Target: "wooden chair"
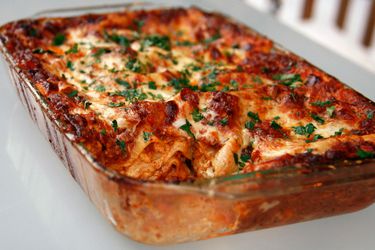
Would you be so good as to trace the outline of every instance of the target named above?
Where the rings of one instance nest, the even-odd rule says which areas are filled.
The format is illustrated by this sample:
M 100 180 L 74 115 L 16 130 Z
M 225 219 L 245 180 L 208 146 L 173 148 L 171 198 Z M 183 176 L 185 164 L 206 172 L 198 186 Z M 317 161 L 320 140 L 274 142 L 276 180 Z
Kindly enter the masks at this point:
M 366 47 L 370 47 L 372 43 L 372 39 L 375 27 L 375 0 L 368 0 L 372 1 L 371 6 L 369 10 L 368 17 L 364 34 L 363 33 L 362 44 Z M 338 28 L 343 29 L 345 28 L 345 23 L 351 0 L 340 0 L 340 5 L 336 17 L 336 24 Z M 314 5 L 316 1 L 314 0 L 304 0 L 304 5 L 302 15 L 302 19 L 310 19 L 313 15 Z

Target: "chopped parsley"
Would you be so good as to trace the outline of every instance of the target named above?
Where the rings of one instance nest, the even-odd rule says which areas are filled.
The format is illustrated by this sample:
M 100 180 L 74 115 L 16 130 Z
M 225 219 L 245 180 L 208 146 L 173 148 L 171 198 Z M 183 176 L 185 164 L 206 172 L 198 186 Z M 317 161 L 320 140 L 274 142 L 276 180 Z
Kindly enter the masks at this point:
M 131 84 L 130 86 L 129 82 L 126 81 L 119 78 L 116 78 L 115 81 L 116 83 L 122 86 L 124 86 L 124 87 L 129 89 L 130 87 L 131 89 Z
M 273 79 L 279 81 L 279 85 L 280 84 L 287 86 L 290 86 L 297 82 L 301 82 L 302 80 L 300 75 L 298 74 L 277 74 L 273 76 Z
M 334 115 L 335 110 L 335 106 L 331 106 L 326 108 L 326 112 L 329 117 L 333 117 Z
M 152 81 L 148 82 L 148 88 L 151 89 L 156 90 L 157 88 L 156 83 Z
M 255 126 L 256 123 L 261 122 L 261 121 L 258 114 L 251 111 L 250 110 L 247 114 L 247 116 L 252 120 L 245 122 L 245 128 L 250 129 L 248 130 L 253 130 Z
M 305 151 L 308 153 L 312 153 L 313 149 L 311 148 L 309 148 Z
M 127 69 L 136 73 L 141 73 L 142 69 L 142 67 L 140 61 L 135 58 L 133 58 L 129 60 L 126 64 L 127 65 L 125 65 Z
M 260 122 L 260 119 L 258 114 L 250 111 L 247 113 L 247 116 L 253 120 L 255 122 Z
M 54 52 L 50 50 L 46 49 L 48 50 L 44 50 L 43 48 L 36 48 L 38 49 L 34 49 L 32 52 L 32 53 L 37 54 L 54 54 Z
M 339 130 L 334 133 L 334 136 L 338 136 L 342 135 L 342 134 L 344 130 L 344 128 L 340 128 Z
M 190 82 L 188 78 L 184 77 L 180 77 L 182 78 L 173 78 L 169 83 L 169 85 L 173 87 L 176 91 L 180 91 L 183 88 L 190 88 L 194 90 L 195 90 L 194 86 L 192 86 L 188 83 Z
M 269 96 L 266 96 L 262 97 L 262 100 L 273 100 L 273 98 Z
M 105 129 L 102 129 L 100 132 L 101 135 L 105 136 L 107 133 Z
M 195 137 L 193 133 L 191 131 L 191 126 L 192 126 L 190 122 L 187 119 L 186 122 L 184 125 L 180 126 L 180 130 L 181 129 L 184 131 L 190 136 L 195 139 Z
M 372 110 L 368 110 L 366 113 L 367 119 L 372 119 L 374 116 L 374 111 Z
M 139 33 L 140 32 L 141 32 L 142 27 L 144 26 L 145 22 L 144 20 L 134 20 L 133 22 L 135 25 Z
M 68 97 L 72 98 L 76 96 L 77 96 L 78 92 L 77 90 L 74 90 L 68 94 Z
M 151 134 L 153 133 L 149 132 L 144 131 L 143 134 L 143 138 L 145 142 L 148 142 L 149 141 L 151 136 L 153 135 Z
M 247 121 L 245 124 L 245 128 L 250 129 L 248 130 L 253 130 L 255 126 L 255 122 L 251 121 Z
M 331 102 L 333 101 L 328 100 L 326 101 L 320 101 L 312 102 L 311 105 L 316 106 L 322 107 L 327 106 L 333 103 Z
M 203 83 L 201 86 L 200 90 L 203 92 L 212 92 L 217 90 L 216 87 L 217 86 L 221 84 L 218 82 L 214 82 L 212 83 Z
M 105 92 L 106 91 L 106 87 L 103 85 L 100 85 L 96 86 L 95 90 L 99 92 Z
M 176 44 L 178 46 L 192 46 L 195 44 L 193 42 L 185 40 L 186 41 L 177 41 Z
M 374 152 L 365 151 L 361 149 L 358 149 L 356 153 L 359 158 L 364 159 L 369 158 L 373 158 L 374 156 Z
M 96 51 L 92 56 L 96 58 L 98 61 L 102 55 L 108 53 L 112 52 L 111 51 L 110 49 L 106 48 L 100 48 L 96 50 Z
M 315 131 L 316 127 L 311 123 L 310 123 L 305 126 L 301 126 L 293 127 L 295 133 L 299 135 L 306 135 L 308 137 Z
M 111 125 L 115 132 L 118 130 L 118 125 L 117 120 L 113 120 Z
M 79 44 L 75 43 L 72 48 L 71 48 L 64 53 L 68 54 L 73 54 L 78 53 L 78 45 Z
M 74 71 L 74 66 L 72 62 L 71 61 L 67 61 L 67 65 L 66 63 L 67 68 L 71 70 L 72 71 Z
M 252 81 L 256 83 L 260 83 L 259 84 L 263 83 L 262 79 L 258 76 L 256 75 L 257 76 L 252 76 Z
M 142 42 L 142 47 L 149 47 L 153 46 L 158 47 L 165 50 L 170 51 L 171 49 L 171 44 L 170 40 L 168 36 L 151 35 L 146 37 L 145 37 L 143 41 Z
M 306 140 L 307 143 L 314 142 L 320 139 L 324 138 L 324 137 L 318 134 L 314 135 L 314 136 L 312 140 Z
M 60 33 L 56 35 L 53 40 L 52 45 L 56 46 L 60 46 L 61 45 L 65 42 L 66 38 L 64 34 L 62 34 Z
M 125 98 L 127 100 L 125 101 L 134 102 L 139 101 L 147 99 L 147 94 L 144 93 L 138 89 L 127 89 L 129 90 L 118 91 L 110 93 L 111 96 L 121 96 Z
M 86 100 L 85 100 L 83 104 L 84 105 L 84 109 L 88 109 L 92 104 L 92 103 Z
M 220 123 L 223 127 L 224 126 L 228 125 L 228 118 L 226 117 L 222 119 L 221 118 Z
M 319 116 L 313 113 L 310 114 L 312 118 L 316 121 L 321 124 L 324 124 L 325 120 Z
M 123 153 L 126 152 L 126 145 L 125 141 L 117 139 L 116 138 L 116 143 L 120 148 Z
M 109 40 L 118 44 L 121 46 L 125 47 L 129 47 L 130 46 L 130 42 L 128 38 L 124 36 L 116 34 L 109 34 L 105 33 L 105 37 Z
M 272 120 L 270 125 L 273 129 L 278 130 L 280 130 L 282 128 L 281 125 L 280 125 L 274 120 Z
M 208 38 L 203 41 L 205 44 L 209 44 L 216 41 L 217 40 L 221 38 L 221 34 L 219 33 L 217 33 L 212 36 Z
M 232 79 L 230 80 L 230 84 L 232 87 L 231 91 L 232 90 L 238 90 L 239 86 L 239 84 L 236 80 Z
M 250 158 L 250 157 L 246 155 L 241 155 L 239 158 L 237 153 L 233 153 L 233 156 L 235 164 L 239 166 L 239 170 L 242 170 L 245 166 L 245 162 L 249 160 Z
M 121 107 L 125 105 L 125 104 L 126 103 L 122 102 L 117 103 L 111 102 L 107 105 L 110 107 Z
M 204 116 L 199 112 L 199 109 L 194 109 L 194 111 L 192 113 L 192 117 L 195 122 L 198 122 L 202 120 L 203 118 L 204 120 Z

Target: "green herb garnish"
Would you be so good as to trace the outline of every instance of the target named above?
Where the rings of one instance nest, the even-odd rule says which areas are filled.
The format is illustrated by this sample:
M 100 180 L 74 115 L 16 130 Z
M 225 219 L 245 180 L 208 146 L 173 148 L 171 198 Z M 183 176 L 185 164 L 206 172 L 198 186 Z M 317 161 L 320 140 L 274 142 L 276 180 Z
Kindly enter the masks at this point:
M 117 103 L 111 102 L 107 105 L 110 107 L 121 107 L 125 105 L 125 104 L 126 103 L 122 102 Z
M 129 47 L 130 46 L 130 42 L 128 38 L 124 36 L 116 34 L 112 34 L 110 35 L 106 33 L 105 34 L 106 38 L 108 38 L 108 40 L 112 41 L 120 45 L 121 46 L 125 47 Z
M 156 83 L 152 81 L 148 82 L 148 87 L 151 89 L 156 90 L 157 88 Z
M 308 137 L 315 131 L 316 127 L 311 123 L 310 123 L 305 126 L 301 126 L 293 127 L 295 133 L 299 135 L 306 135 Z
M 132 102 L 140 101 L 143 100 L 147 99 L 147 94 L 146 94 L 142 92 L 138 89 L 127 89 L 129 90 L 118 91 L 110 93 L 111 96 L 120 96 L 124 97 L 127 101 Z
M 374 157 L 374 152 L 365 151 L 361 149 L 358 149 L 356 153 L 361 159 L 372 158 Z
M 56 35 L 53 40 L 52 45 L 56 46 L 60 46 L 61 45 L 65 42 L 66 38 L 64 34 L 62 34 L 60 33 Z
M 68 94 L 68 97 L 72 98 L 76 96 L 77 96 L 78 92 L 77 90 L 74 90 Z
M 338 136 L 342 135 L 342 133 L 344 130 L 344 128 L 340 128 L 339 130 L 334 133 L 334 136 Z
M 180 129 L 184 130 L 188 135 L 195 139 L 195 137 L 193 133 L 191 131 L 191 126 L 192 126 L 190 122 L 187 120 L 186 119 L 186 123 L 184 125 L 180 126 Z
M 321 124 L 324 124 L 325 120 L 319 116 L 313 113 L 310 114 L 313 119 Z
M 176 44 L 178 46 L 192 46 L 195 44 L 193 42 L 189 41 L 185 41 L 187 40 L 183 41 L 177 41 Z
M 64 53 L 68 54 L 73 54 L 78 53 L 78 45 L 79 44 L 75 43 L 72 48 L 71 48 Z
M 204 120 L 204 116 L 199 112 L 199 109 L 194 109 L 194 111 L 192 113 L 192 117 L 195 122 L 198 122 L 202 120 L 203 118 Z
M 99 92 L 105 92 L 106 91 L 106 87 L 103 85 L 100 85 L 96 86 L 95 90 Z
M 317 134 L 315 135 L 314 136 L 312 140 L 306 140 L 307 143 L 314 142 L 318 140 L 319 139 L 325 138 L 324 137 L 318 134 Z
M 335 106 L 329 106 L 331 107 L 327 107 L 326 110 L 327 113 L 329 117 L 333 117 L 334 115 L 335 110 Z
M 258 114 L 253 112 L 249 111 L 247 114 L 248 117 L 252 119 L 252 120 L 256 122 L 260 122 L 260 119 Z
M 45 50 L 41 48 L 36 48 L 38 49 L 34 49 L 32 52 L 32 53 L 37 54 L 54 54 L 54 52 L 50 50 Z
M 247 121 L 245 124 L 245 128 L 250 129 L 248 130 L 253 130 L 255 126 L 255 122 L 251 121 Z
M 372 110 L 368 110 L 366 113 L 367 119 L 372 119 L 374 115 L 374 111 Z
M 125 65 L 127 69 L 132 71 L 136 73 L 141 73 L 142 69 L 141 63 L 135 58 L 130 59 Z
M 84 104 L 84 109 L 88 109 L 92 104 L 92 103 L 86 100 L 85 100 L 83 104 Z
M 224 126 L 228 125 L 228 118 L 226 117 L 222 119 L 221 118 L 220 123 L 223 127 Z
M 72 71 L 74 71 L 74 66 L 72 62 L 71 61 L 67 61 L 67 65 L 66 63 L 67 68 L 71 70 Z
M 126 145 L 125 141 L 117 139 L 116 138 L 116 143 L 120 148 L 123 153 L 126 152 Z
M 203 41 L 205 44 L 209 44 L 221 38 L 221 34 L 219 33 L 217 33 L 212 36 L 208 38 Z
M 130 87 L 131 89 L 131 84 L 130 86 L 129 82 L 126 81 L 119 78 L 116 78 L 115 81 L 116 83 L 122 86 L 124 86 L 124 87 L 129 89 Z
M 118 125 L 117 120 L 113 120 L 111 125 L 115 132 L 118 130 Z
M 153 133 L 149 132 L 144 131 L 143 134 L 143 138 L 145 142 L 148 142 L 149 141 L 151 136 L 153 135 L 151 134 Z
M 136 25 L 138 32 L 141 32 L 142 27 L 144 26 L 145 22 L 144 20 L 135 20 L 132 22 Z
M 333 101 L 328 100 L 326 101 L 320 101 L 312 102 L 311 105 L 316 106 L 322 107 L 327 106 L 333 103 L 331 102 Z
M 102 55 L 108 53 L 112 52 L 111 51 L 110 49 L 106 48 L 100 48 L 96 50 L 96 51 L 92 56 L 96 58 L 98 61 Z
M 274 120 L 270 122 L 272 123 L 270 125 L 273 129 L 277 130 L 280 130 L 282 128 L 281 125 L 280 125 Z
M 300 75 L 298 74 L 276 74 L 278 75 L 274 75 L 273 78 L 274 80 L 278 80 L 280 85 L 281 84 L 286 86 L 290 86 L 296 82 L 301 82 L 302 80 Z
M 171 50 L 171 43 L 169 38 L 168 36 L 150 35 L 152 36 L 147 36 L 142 42 L 142 47 L 149 47 L 154 46 L 168 51 Z

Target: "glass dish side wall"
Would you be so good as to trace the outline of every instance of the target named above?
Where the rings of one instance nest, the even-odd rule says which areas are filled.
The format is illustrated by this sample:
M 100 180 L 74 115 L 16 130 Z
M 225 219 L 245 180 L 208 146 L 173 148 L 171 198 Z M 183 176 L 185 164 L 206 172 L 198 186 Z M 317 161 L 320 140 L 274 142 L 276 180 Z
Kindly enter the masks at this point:
M 82 154 L 60 130 L 44 111 L 42 105 L 22 78 L 14 69 L 10 68 L 11 76 L 21 100 L 31 117 L 41 130 L 72 175 L 104 216 L 108 220 L 122 233 L 137 241 L 149 244 L 169 244 L 204 239 L 246 231 L 271 227 L 356 211 L 373 203 L 375 199 L 375 170 L 373 162 L 361 164 L 353 169 L 341 169 L 346 171 L 326 173 L 309 177 L 298 175 L 286 176 L 281 173 L 267 180 L 250 177 L 240 179 L 239 183 L 235 180 L 226 181 L 223 190 L 220 184 L 216 185 L 190 186 L 153 183 L 128 182 L 109 175 L 93 167 L 88 157 Z
M 333 170 L 329 172 L 301 175 L 294 173 L 279 173 L 269 178 L 256 178 L 258 176 L 238 175 L 233 179 L 217 179 L 199 183 L 187 184 L 147 183 L 120 177 L 102 168 L 80 147 L 69 140 L 69 136 L 62 133 L 51 112 L 33 87 L 14 65 L 6 50 L 0 47 L 8 62 L 12 79 L 19 97 L 33 119 L 72 175 L 106 219 L 110 221 L 119 231 L 133 239 L 148 244 L 169 244 L 197 240 L 287 224 L 355 211 L 372 204 L 375 200 L 375 161 L 353 163 L 352 167 Z

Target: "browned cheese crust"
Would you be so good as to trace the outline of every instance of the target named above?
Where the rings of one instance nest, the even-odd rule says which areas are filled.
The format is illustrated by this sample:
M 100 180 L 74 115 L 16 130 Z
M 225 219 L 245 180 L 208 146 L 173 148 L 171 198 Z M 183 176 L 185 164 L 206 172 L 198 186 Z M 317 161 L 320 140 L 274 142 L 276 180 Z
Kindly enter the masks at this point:
M 53 112 L 63 131 L 71 135 L 74 141 L 82 145 L 101 164 L 126 176 L 144 180 L 158 180 L 171 181 L 213 177 L 293 165 L 301 166 L 322 163 L 331 163 L 336 160 L 370 158 L 374 156 L 375 144 L 374 103 L 344 84 L 295 55 L 278 48 L 272 41 L 217 13 L 207 13 L 195 8 L 175 8 L 88 15 L 69 18 L 45 18 L 34 20 L 23 20 L 4 25 L 0 30 L 0 39 L 20 70 L 31 82 Z

